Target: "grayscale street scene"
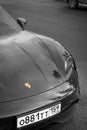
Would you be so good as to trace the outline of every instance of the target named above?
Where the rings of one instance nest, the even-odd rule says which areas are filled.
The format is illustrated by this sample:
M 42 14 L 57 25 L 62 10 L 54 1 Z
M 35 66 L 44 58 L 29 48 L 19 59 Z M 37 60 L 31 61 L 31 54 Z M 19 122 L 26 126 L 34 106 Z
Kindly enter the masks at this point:
M 79 102 L 75 114 L 73 114 L 73 117 L 67 121 L 63 123 L 58 123 L 56 122 L 46 126 L 38 130 L 87 130 L 87 7 L 80 6 L 78 9 L 70 9 L 68 6 L 67 2 L 63 0 L 0 0 L 0 4 L 16 21 L 18 17 L 19 18 L 24 18 L 27 20 L 27 24 L 25 27 L 27 30 L 43 35 L 50 37 L 54 39 L 63 45 L 73 56 L 75 60 L 78 71 L 79 81 L 80 87 L 80 91 L 81 93 Z

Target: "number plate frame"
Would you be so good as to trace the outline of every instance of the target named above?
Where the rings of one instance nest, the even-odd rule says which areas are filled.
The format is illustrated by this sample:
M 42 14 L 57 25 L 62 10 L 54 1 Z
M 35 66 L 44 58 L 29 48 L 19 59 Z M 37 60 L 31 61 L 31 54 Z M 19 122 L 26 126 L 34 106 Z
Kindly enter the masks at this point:
M 25 126 L 27 126 L 31 124 L 35 123 L 48 118 L 53 116 L 54 115 L 55 115 L 61 112 L 61 103 L 57 103 L 59 104 L 53 105 L 50 107 L 48 107 L 44 109 L 37 111 L 33 113 L 26 113 L 23 115 L 21 115 L 17 116 L 17 128 L 19 128 L 19 129 Z

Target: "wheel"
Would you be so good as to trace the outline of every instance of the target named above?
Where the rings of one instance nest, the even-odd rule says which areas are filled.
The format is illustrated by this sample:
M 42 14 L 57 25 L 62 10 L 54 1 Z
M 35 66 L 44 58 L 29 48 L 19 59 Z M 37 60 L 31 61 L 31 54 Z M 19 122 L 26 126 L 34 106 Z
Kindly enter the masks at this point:
M 68 4 L 70 8 L 74 9 L 78 8 L 78 0 L 68 0 Z

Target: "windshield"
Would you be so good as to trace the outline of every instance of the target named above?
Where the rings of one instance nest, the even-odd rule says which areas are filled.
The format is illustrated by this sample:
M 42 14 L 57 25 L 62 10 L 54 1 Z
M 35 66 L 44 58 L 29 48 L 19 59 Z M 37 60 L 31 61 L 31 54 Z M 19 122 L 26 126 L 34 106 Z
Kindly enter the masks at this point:
M 18 32 L 22 29 L 21 28 L 11 16 L 0 6 L 0 36 L 2 36 L 7 35 L 13 33 Z

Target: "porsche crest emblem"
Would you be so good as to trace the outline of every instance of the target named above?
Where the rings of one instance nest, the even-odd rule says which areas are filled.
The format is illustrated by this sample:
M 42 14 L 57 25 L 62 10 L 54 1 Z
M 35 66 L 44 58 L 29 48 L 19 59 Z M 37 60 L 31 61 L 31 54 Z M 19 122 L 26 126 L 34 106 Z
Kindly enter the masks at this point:
M 31 88 L 31 84 L 29 82 L 25 82 L 27 83 L 24 83 L 25 87 L 27 88 Z

